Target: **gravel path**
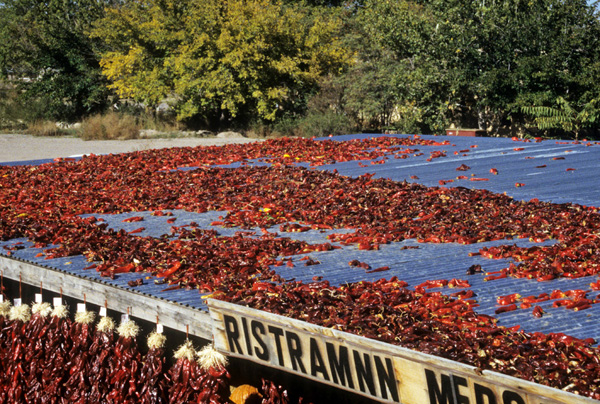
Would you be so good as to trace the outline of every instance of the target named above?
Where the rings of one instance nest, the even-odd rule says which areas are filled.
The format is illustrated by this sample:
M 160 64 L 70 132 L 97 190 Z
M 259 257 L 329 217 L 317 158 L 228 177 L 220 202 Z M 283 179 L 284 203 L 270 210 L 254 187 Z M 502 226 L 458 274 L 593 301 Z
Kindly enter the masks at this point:
M 13 162 L 62 157 L 80 156 L 84 154 L 100 154 L 119 153 L 152 149 L 207 145 L 222 145 L 234 143 L 246 143 L 258 141 L 254 139 L 240 137 L 231 137 L 221 138 L 217 137 L 203 138 L 196 138 L 192 137 L 163 139 L 159 138 L 151 139 L 121 140 L 123 141 L 107 140 L 87 141 L 74 137 L 42 137 L 20 134 L 0 134 L 0 162 Z

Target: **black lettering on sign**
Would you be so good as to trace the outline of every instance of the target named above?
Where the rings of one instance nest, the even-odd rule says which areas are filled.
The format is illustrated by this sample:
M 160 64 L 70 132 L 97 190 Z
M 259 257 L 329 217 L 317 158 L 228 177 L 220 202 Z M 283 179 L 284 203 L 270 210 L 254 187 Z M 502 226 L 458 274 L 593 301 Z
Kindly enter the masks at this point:
M 430 404 L 470 404 L 469 396 L 461 394 L 460 387 L 468 388 L 468 380 L 460 376 L 440 374 L 439 384 L 435 372 L 425 369 L 426 378 Z M 498 404 L 497 396 L 491 388 L 475 383 L 473 383 L 473 389 L 475 400 L 475 404 Z M 525 399 L 515 391 L 505 390 L 502 394 L 502 404 L 526 404 Z
M 360 391 L 366 392 L 365 383 L 368 388 L 371 395 L 375 395 L 375 387 L 373 373 L 372 374 L 370 356 L 364 352 L 362 360 L 358 351 L 353 350 L 353 354 L 355 369 Z
M 474 383 L 474 387 L 475 399 L 476 404 L 497 404 L 496 396 L 490 388 Z
M 277 354 L 278 358 L 278 362 L 279 366 L 284 366 L 283 351 L 282 349 L 281 338 L 283 335 L 283 329 L 270 325 L 268 327 L 269 334 L 270 333 L 273 335 L 276 345 Z
M 451 381 L 453 385 L 454 389 L 454 402 L 457 404 L 471 404 L 468 396 L 461 395 L 459 386 L 468 387 L 467 379 L 463 377 L 459 376 L 451 375 Z
M 255 340 L 262 350 L 257 347 L 254 348 L 254 352 L 258 358 L 265 361 L 269 361 L 269 356 L 270 358 L 269 352 L 267 346 L 262 338 L 266 333 L 265 326 L 260 322 L 252 319 L 251 324 L 252 335 Z
M 225 331 L 227 336 L 227 340 L 229 345 L 229 351 L 233 353 L 237 352 L 242 355 L 243 353 L 241 346 L 239 342 L 240 334 L 238 324 L 235 318 L 231 316 L 224 315 L 224 319 Z
M 524 400 L 520 395 L 515 392 L 507 390 L 505 390 L 502 395 L 502 400 L 503 404 L 526 404 Z
M 310 361 L 311 375 L 316 377 L 318 373 L 321 373 L 326 381 L 330 381 L 330 378 L 317 342 L 314 338 L 310 338 Z
M 442 374 L 441 377 L 441 389 L 435 374 L 432 370 L 425 369 L 426 378 L 427 382 L 428 393 L 429 393 L 430 404 L 454 404 L 452 392 L 453 392 L 451 380 L 449 376 Z
M 349 356 L 348 353 L 348 348 L 344 346 L 339 346 L 339 353 L 336 353 L 335 347 L 331 342 L 326 342 L 326 349 L 328 358 L 333 381 L 336 384 L 346 386 L 346 379 L 348 382 L 348 387 L 354 390 L 354 383 L 351 376 Z
M 374 356 L 375 365 L 378 377 L 381 393 L 383 399 L 388 399 L 388 388 L 391 395 L 393 401 L 399 402 L 399 396 L 397 386 L 397 382 L 392 361 L 390 358 L 385 358 L 385 369 L 381 358 L 378 356 Z
M 303 373 L 307 373 L 304 365 L 302 361 L 302 350 L 301 341 L 298 335 L 290 331 L 285 332 L 288 350 L 290 357 L 293 370 L 296 371 L 300 370 Z
M 252 356 L 252 352 L 251 339 L 249 334 L 248 329 L 247 319 L 244 317 L 241 318 L 242 324 L 242 329 L 243 331 L 246 344 L 246 351 L 248 355 Z

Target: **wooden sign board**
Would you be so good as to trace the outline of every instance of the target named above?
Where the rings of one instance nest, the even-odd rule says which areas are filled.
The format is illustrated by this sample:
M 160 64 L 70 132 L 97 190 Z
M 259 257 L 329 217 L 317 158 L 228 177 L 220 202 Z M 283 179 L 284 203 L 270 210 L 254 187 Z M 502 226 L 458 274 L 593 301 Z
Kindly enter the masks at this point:
M 213 329 L 215 348 L 229 355 L 243 358 L 317 381 L 386 403 L 419 404 L 521 404 L 598 403 L 598 401 L 490 371 L 479 371 L 471 366 L 332 329 L 322 327 L 301 321 L 209 298 L 208 303 Z

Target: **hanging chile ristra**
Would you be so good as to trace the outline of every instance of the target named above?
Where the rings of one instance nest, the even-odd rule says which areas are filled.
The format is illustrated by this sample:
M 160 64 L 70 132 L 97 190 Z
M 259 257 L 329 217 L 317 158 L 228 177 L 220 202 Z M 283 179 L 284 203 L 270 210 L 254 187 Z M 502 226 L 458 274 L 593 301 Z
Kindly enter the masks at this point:
M 93 324 L 95 317 L 95 313 L 84 309 L 76 311 L 74 323 L 69 335 L 71 342 L 71 348 L 69 360 L 69 376 L 64 385 L 64 397 L 70 402 L 76 403 L 86 399 L 89 394 L 89 377 L 91 373 L 90 365 L 91 365 L 90 347 L 93 341 L 94 329 Z
M 176 361 L 173 366 L 169 369 L 169 376 L 171 383 L 169 390 L 169 404 L 175 404 L 185 402 L 192 402 L 202 388 L 201 382 L 199 379 L 199 366 L 195 359 L 196 352 L 191 341 L 187 340 L 174 352 L 174 357 Z
M 64 395 L 63 385 L 69 376 L 68 367 L 71 349 L 71 340 L 68 336 L 71 328 L 72 322 L 69 317 L 67 307 L 61 303 L 54 306 L 50 315 L 48 327 L 43 340 L 43 346 L 44 356 L 40 363 L 44 377 L 41 378 L 41 398 L 42 402 L 46 402 L 56 397 L 60 397 Z
M 106 402 L 106 398 L 111 389 L 111 385 L 108 383 L 111 370 L 114 366 L 116 360 L 114 348 L 116 338 L 115 335 L 115 323 L 113 319 L 103 315 L 96 326 L 96 330 L 93 341 L 90 347 L 90 356 L 92 359 L 90 366 L 89 384 L 90 392 L 90 401 L 96 403 Z
M 141 386 L 139 403 L 144 404 L 167 404 L 168 380 L 166 376 L 165 355 L 164 347 L 166 340 L 165 334 L 157 332 L 152 332 L 147 339 L 147 344 L 149 349 L 143 360 L 141 367 L 139 385 Z
M 31 318 L 31 306 L 24 304 L 16 306 L 12 306 L 9 313 L 10 327 L 10 353 L 4 373 L 5 380 L 4 387 L 6 389 L 8 402 L 16 403 L 25 401 L 24 388 L 27 384 L 28 376 L 28 363 L 26 359 L 28 341 L 26 336 L 27 324 Z
M 197 402 L 202 403 L 223 402 L 227 402 L 230 392 L 230 375 L 226 368 L 228 361 L 226 357 L 214 349 L 211 345 L 207 345 L 197 353 L 197 360 L 199 364 L 201 372 L 200 373 L 203 380 L 203 388 L 197 398 Z
M 131 319 L 126 319 L 120 323 L 118 330 L 118 338 L 113 348 L 114 352 L 114 361 L 109 369 L 108 382 L 110 386 L 110 390 L 106 396 L 106 402 L 111 403 L 135 404 L 139 402 L 139 389 L 141 354 L 137 348 L 136 338 L 139 333 L 139 327 Z
M 44 343 L 48 329 L 50 325 L 50 319 L 49 317 L 52 312 L 52 308 L 50 304 L 46 302 L 39 302 L 32 305 L 32 317 L 28 324 L 26 332 L 26 338 L 30 342 L 26 350 L 26 361 L 28 368 L 28 379 L 24 387 L 26 400 L 29 402 L 36 402 L 44 395 L 42 381 L 44 377 L 44 362 L 45 356 Z
M 0 304 L 0 369 L 8 369 L 11 358 L 10 351 L 12 345 L 11 343 L 12 339 L 11 334 L 11 325 L 12 321 L 9 319 L 10 311 L 12 306 L 9 300 L 3 300 Z M 0 402 L 7 402 L 8 383 L 6 370 L 5 372 L 0 372 Z

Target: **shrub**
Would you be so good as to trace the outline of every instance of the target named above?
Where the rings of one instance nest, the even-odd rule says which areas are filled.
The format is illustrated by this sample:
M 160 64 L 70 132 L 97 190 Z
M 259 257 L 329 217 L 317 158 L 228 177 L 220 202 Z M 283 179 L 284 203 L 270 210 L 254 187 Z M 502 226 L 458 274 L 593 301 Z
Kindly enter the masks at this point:
M 353 129 L 353 125 L 348 117 L 344 115 L 335 113 L 334 111 L 328 111 L 324 112 L 313 112 L 304 117 L 298 124 L 299 135 L 306 137 L 319 136 L 348 134 Z
M 43 120 L 43 112 L 45 107 L 41 101 L 37 100 L 26 99 L 18 90 L 8 83 L 0 82 L 0 129 L 5 130 L 24 130 L 31 126 L 39 125 L 39 122 Z
M 268 124 L 262 123 L 254 123 L 251 127 L 248 135 L 251 137 L 288 137 L 299 136 L 306 137 L 348 134 L 354 129 L 354 126 L 349 118 L 332 110 L 323 112 L 319 111 L 309 111 L 308 114 L 302 117 L 283 117 L 273 123 Z
M 139 137 L 140 125 L 133 116 L 121 114 L 114 112 L 109 112 L 105 114 L 92 116 L 85 119 L 82 123 L 80 137 L 85 140 L 118 140 L 135 139 Z
M 277 121 L 272 125 L 272 129 L 273 135 L 280 137 L 282 136 L 289 137 L 297 136 L 301 136 L 301 130 L 299 126 L 304 118 L 283 117 Z
M 65 129 L 58 127 L 56 123 L 48 121 L 43 121 L 39 120 L 27 125 L 26 133 L 36 136 L 64 136 L 69 135 L 74 131 Z

